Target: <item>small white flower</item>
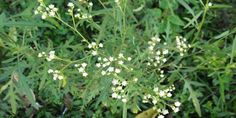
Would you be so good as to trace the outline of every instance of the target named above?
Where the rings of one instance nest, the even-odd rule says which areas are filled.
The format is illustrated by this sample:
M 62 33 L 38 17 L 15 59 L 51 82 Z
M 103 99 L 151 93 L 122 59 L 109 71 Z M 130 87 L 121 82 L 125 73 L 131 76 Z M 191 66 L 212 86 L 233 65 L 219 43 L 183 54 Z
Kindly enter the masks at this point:
M 122 85 L 125 86 L 127 85 L 127 81 L 122 81 Z
M 210 6 L 214 5 L 210 2 L 208 4 L 208 6 L 212 7 Z
M 92 2 L 91 2 L 89 2 L 89 6 L 91 6 L 92 8 L 93 4 Z
M 112 72 L 114 71 L 114 67 L 109 67 L 107 70 L 107 71 Z
M 92 53 L 93 56 L 96 56 L 98 54 L 97 51 L 93 50 Z
M 173 95 L 171 93 L 167 93 L 167 97 L 171 97 Z
M 96 46 L 96 43 L 94 42 L 91 43 L 92 46 Z
M 89 74 L 85 72 L 81 74 L 83 75 L 81 76 L 87 77 L 88 75 Z
M 121 69 L 117 69 L 116 67 L 115 72 L 116 73 L 120 73 L 121 71 Z
M 112 93 L 112 98 L 118 98 L 118 94 L 116 93 Z
M 115 79 L 113 79 L 112 84 L 115 85 L 119 84 L 119 81 Z
M 164 114 L 165 115 L 169 113 L 168 110 L 164 109 L 166 110 L 162 110 L 162 114 Z
M 134 82 L 137 82 L 138 80 L 138 78 L 134 78 Z
M 82 63 L 81 65 L 82 67 L 86 67 L 87 65 L 87 63 Z
M 103 61 L 106 62 L 109 60 L 107 58 L 103 58 Z
M 130 57 L 126 58 L 129 60 L 127 61 L 131 61 L 132 58 Z
M 90 45 L 89 43 L 88 48 L 91 49 L 92 47 L 91 43 Z
M 176 107 L 178 107 L 182 104 L 181 103 L 177 101 L 177 102 L 174 103 Z
M 157 88 L 156 86 L 153 91 L 156 92 L 160 91 L 159 90 L 158 86 Z
M 124 103 L 128 102 L 127 101 L 127 99 L 123 98 L 122 101 Z
M 163 115 L 159 115 L 158 118 L 164 118 L 164 116 Z
M 103 44 L 101 43 L 99 43 L 99 47 L 102 48 L 103 46 Z
M 42 19 L 46 19 L 47 18 L 47 14 L 48 13 L 44 12 L 41 17 Z
M 152 103 L 155 105 L 157 102 L 157 100 L 155 99 L 153 99 Z
M 164 91 L 160 91 L 159 93 L 160 97 L 162 97 L 166 94 L 165 93 Z
M 123 58 L 125 56 L 121 53 L 117 56 L 119 56 L 119 58 Z
M 42 53 L 39 53 L 38 56 L 39 58 L 43 56 Z
M 66 5 L 69 7 L 74 7 L 74 4 L 71 2 L 70 2 Z
M 97 67 L 101 67 L 101 64 L 99 63 L 96 64 Z
M 167 50 L 163 50 L 163 54 L 165 55 L 168 54 L 169 51 Z
M 114 58 L 113 57 L 109 57 L 110 62 L 111 61 L 114 61 Z
M 52 5 L 51 3 L 49 6 L 50 9 L 53 9 L 54 7 L 53 3 Z
M 118 64 L 122 65 L 124 63 L 121 59 L 119 62 L 118 60 Z
M 84 68 L 83 67 L 79 67 L 81 68 L 78 68 L 78 70 L 80 73 L 84 72 Z
M 104 75 L 106 74 L 106 71 L 102 71 L 101 74 Z
M 53 73 L 54 72 L 51 68 L 50 70 L 49 68 L 48 73 Z
M 173 110 L 176 114 L 179 110 L 179 108 L 174 108 Z
M 59 80 L 62 80 L 64 77 L 60 75 L 58 77 Z

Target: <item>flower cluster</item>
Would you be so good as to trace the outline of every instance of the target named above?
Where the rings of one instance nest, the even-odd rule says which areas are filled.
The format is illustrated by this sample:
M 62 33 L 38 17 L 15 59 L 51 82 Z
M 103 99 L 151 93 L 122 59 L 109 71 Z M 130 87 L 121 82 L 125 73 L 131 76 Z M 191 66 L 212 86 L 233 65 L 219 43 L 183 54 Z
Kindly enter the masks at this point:
M 164 115 L 168 114 L 170 112 L 166 109 L 157 109 L 155 105 L 157 105 L 157 103 L 161 103 L 161 98 L 168 98 L 172 97 L 172 93 L 171 92 L 176 89 L 175 88 L 172 84 L 172 86 L 166 89 L 162 90 L 158 87 L 155 87 L 153 90 L 154 94 L 155 93 L 154 95 L 148 94 L 144 95 L 143 98 L 143 103 L 147 103 L 151 102 L 154 106 L 153 108 L 160 114 L 159 116 L 160 118 Z M 178 112 L 179 110 L 179 108 L 181 104 L 181 103 L 177 101 L 172 105 L 168 105 L 174 112 Z
M 38 56 L 39 58 L 44 57 L 48 60 L 46 61 L 50 61 L 54 59 L 55 59 L 56 55 L 55 57 L 55 51 L 51 51 L 47 54 L 44 52 L 39 53 Z
M 97 50 L 98 48 L 102 48 L 103 46 L 103 44 L 101 43 L 97 44 L 94 42 L 93 42 L 89 44 L 88 47 L 89 49 L 93 49 L 91 53 L 94 57 L 95 56 L 98 54 Z
M 77 18 L 81 19 L 85 19 L 92 18 L 92 17 L 93 16 L 88 13 L 87 14 L 87 10 L 86 12 L 81 12 L 83 11 L 79 8 L 75 9 L 77 10 L 73 9 L 75 8 L 75 5 L 71 2 L 70 2 L 66 5 L 70 8 L 68 8 L 68 13 L 74 17 Z M 81 3 L 87 4 L 90 9 L 93 5 L 93 3 L 92 2 L 88 2 L 83 0 L 80 0 Z M 74 15 L 74 10 L 75 10 L 75 14 Z
M 58 12 L 58 8 L 57 8 L 52 4 L 51 4 L 47 6 L 44 4 L 43 0 L 39 0 L 39 2 L 40 4 L 34 12 L 35 15 L 40 14 L 42 19 L 46 19 L 48 17 L 55 17 L 56 15 L 57 10 Z
M 74 67 L 76 67 L 78 69 L 79 73 L 83 74 L 82 75 L 82 76 L 87 77 L 88 75 L 89 74 L 85 71 L 87 66 L 87 63 L 83 63 L 81 64 L 75 64 Z
M 111 57 L 111 56 L 107 58 L 105 57 L 106 58 L 98 57 L 98 59 L 99 63 L 96 63 L 96 67 L 104 69 L 101 72 L 102 75 L 118 74 L 122 71 L 121 67 L 124 63 L 124 61 L 131 61 L 131 57 L 129 57 L 125 58 L 123 54 L 121 52 L 118 57 L 119 58 Z M 121 65 L 118 67 L 114 67 L 114 65 Z
M 120 81 L 117 79 L 113 79 L 112 83 L 113 87 L 112 88 L 112 92 L 113 92 L 111 96 L 113 97 L 111 98 L 118 99 L 120 100 L 120 98 L 122 102 L 125 103 L 127 102 L 127 97 L 125 93 L 124 89 L 127 85 L 128 84 L 126 80 L 122 81 Z
M 161 40 L 158 36 L 155 36 L 150 39 L 152 40 L 148 42 L 149 46 L 148 48 L 149 52 L 151 55 L 152 56 L 148 57 L 149 62 L 147 64 L 149 67 L 152 63 L 156 68 L 159 65 L 164 64 L 167 60 L 166 56 L 169 54 L 169 50 L 167 49 L 156 49 L 157 45 L 159 44 Z M 166 43 L 163 44 L 166 45 Z
M 184 53 L 186 53 L 188 48 L 192 47 L 190 46 L 192 45 L 185 43 L 187 42 L 185 37 L 184 39 L 182 36 L 176 36 L 176 42 L 177 48 L 180 53 L 180 56 L 184 56 Z
M 59 72 L 61 71 L 49 69 L 48 72 L 48 73 L 53 75 L 53 80 L 60 80 L 64 79 L 63 75 Z

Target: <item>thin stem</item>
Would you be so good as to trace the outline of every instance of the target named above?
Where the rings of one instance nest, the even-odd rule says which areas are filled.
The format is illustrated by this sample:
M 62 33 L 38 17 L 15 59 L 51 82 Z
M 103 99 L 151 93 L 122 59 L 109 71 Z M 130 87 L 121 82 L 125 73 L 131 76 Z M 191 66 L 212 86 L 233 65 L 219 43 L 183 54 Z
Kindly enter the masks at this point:
M 54 17 L 65 25 L 67 26 L 77 33 L 83 40 L 85 42 L 88 44 L 90 44 L 88 41 L 78 30 L 67 23 L 60 18 L 58 14 L 58 17 Z
M 127 118 L 127 104 L 125 103 L 123 103 L 123 116 L 122 114 L 123 117 L 121 118 Z
M 205 21 L 206 16 L 208 9 L 209 11 L 209 5 L 208 7 L 209 0 L 207 0 L 206 5 L 205 3 L 204 10 L 203 17 L 199 25 L 197 30 L 198 30 L 192 42 L 193 43 L 198 37 L 202 29 L 203 24 Z

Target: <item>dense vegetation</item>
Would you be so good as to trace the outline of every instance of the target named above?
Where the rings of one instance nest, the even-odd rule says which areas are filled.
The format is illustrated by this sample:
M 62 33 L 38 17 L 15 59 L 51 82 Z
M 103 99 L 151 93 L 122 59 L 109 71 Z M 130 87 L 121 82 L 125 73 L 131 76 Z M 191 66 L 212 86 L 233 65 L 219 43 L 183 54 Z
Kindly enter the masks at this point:
M 155 117 L 160 118 L 168 117 L 187 118 L 191 117 L 232 118 L 236 117 L 236 7 L 236 0 L 230 0 L 73 0 L 69 1 L 63 0 L 0 0 L 0 117 L 41 117 L 45 118 L 60 117 L 93 118 L 151 118 Z

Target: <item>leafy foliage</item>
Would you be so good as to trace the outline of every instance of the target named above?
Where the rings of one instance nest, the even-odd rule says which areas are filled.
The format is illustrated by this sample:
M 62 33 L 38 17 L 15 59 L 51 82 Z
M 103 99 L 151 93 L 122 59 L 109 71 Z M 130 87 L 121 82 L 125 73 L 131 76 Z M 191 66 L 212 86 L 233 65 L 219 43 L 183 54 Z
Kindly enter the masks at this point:
M 0 5 L 0 100 L 0 117 L 99 117 L 135 117 L 139 118 L 172 116 L 177 117 L 234 117 L 236 112 L 235 82 L 236 72 L 236 21 L 235 12 L 236 2 L 232 0 L 201 0 L 197 1 L 191 0 L 96 0 L 89 1 L 85 0 L 72 0 L 68 2 L 61 0 L 40 0 L 36 1 L 28 0 L 1 0 Z

